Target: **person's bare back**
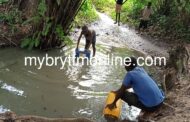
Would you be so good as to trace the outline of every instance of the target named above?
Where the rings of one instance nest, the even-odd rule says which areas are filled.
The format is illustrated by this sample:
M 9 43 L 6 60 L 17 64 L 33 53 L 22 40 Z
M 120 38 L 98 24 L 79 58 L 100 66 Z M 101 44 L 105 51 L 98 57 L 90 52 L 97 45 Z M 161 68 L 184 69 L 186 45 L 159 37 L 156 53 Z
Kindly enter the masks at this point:
M 93 52 L 93 56 L 95 56 L 96 48 L 95 49 L 96 37 L 96 32 L 93 30 L 88 29 L 88 27 L 87 26 L 83 26 L 82 29 L 82 31 L 79 37 L 77 45 L 77 50 L 80 42 L 80 40 L 83 34 L 86 40 L 85 46 L 85 50 L 89 50 L 89 49 L 92 43 Z

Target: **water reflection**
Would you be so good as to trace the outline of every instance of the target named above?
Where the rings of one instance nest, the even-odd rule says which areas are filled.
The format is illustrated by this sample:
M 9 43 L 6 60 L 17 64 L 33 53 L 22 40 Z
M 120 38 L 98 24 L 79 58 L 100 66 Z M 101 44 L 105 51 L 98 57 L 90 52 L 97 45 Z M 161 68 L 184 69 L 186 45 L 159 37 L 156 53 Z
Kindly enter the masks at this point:
M 83 99 L 96 98 L 105 97 L 106 96 L 108 92 L 101 92 L 91 91 L 80 89 L 80 87 L 78 86 L 69 85 L 68 88 L 72 90 L 72 95 L 76 97 L 78 99 Z
M 4 82 L 0 80 L 0 83 L 1 89 L 5 90 L 16 95 L 26 97 L 24 94 L 24 91 L 18 89 L 12 86 L 7 84 L 8 83 L 2 83 Z
M 42 57 L 47 53 L 34 50 L 30 51 L 15 48 L 8 49 L 0 49 L 0 87 L 1 85 L 0 93 L 0 112 L 11 110 L 19 114 L 30 114 L 42 116 L 53 117 L 87 117 L 99 122 L 105 121 L 102 115 L 105 102 L 108 92 L 119 88 L 126 72 L 122 66 L 106 66 L 96 65 L 98 66 L 82 65 L 80 64 L 76 66 L 72 65 L 65 65 L 64 69 L 60 70 L 61 64 L 51 67 L 44 66 L 39 71 L 36 66 L 28 67 L 24 66 L 24 56 L 33 56 Z M 97 57 L 105 57 L 109 54 L 113 53 L 119 56 L 140 55 L 135 52 L 126 48 L 126 41 L 130 36 L 130 40 L 131 39 L 138 36 L 129 30 L 117 27 L 113 24 L 113 20 L 106 16 L 100 13 L 100 21 L 97 25 L 91 26 L 96 30 L 99 35 L 97 38 Z M 73 46 L 69 48 L 64 48 L 63 50 L 59 50 L 49 51 L 48 55 L 53 57 L 62 56 L 75 55 L 75 50 Z M 129 110 L 126 106 L 126 110 L 123 110 L 123 115 L 128 114 L 130 119 L 134 119 L 136 114 L 138 114 L 138 110 L 134 109 Z M 141 40 L 141 37 L 135 39 Z M 74 36 L 73 38 L 75 41 L 76 39 Z
M 0 113 L 4 113 L 8 111 L 10 111 L 10 109 L 4 108 L 5 107 L 1 105 L 0 108 Z
M 103 66 L 99 65 L 95 66 L 89 65 L 66 65 L 63 70 L 59 70 L 59 65 L 51 67 L 44 67 L 39 70 L 35 67 L 24 66 L 24 59 L 25 55 L 40 56 L 44 56 L 44 53 L 42 54 L 37 51 L 27 52 L 27 53 L 23 50 L 13 48 L 11 49 L 6 49 L 0 50 L 0 53 L 6 52 L 8 55 L 2 55 L 2 59 L 0 61 L 5 63 L 6 66 L 6 60 L 15 60 L 18 62 L 14 65 L 9 65 L 0 69 L 0 82 L 2 94 L 0 96 L 1 101 L 0 105 L 3 105 L 4 108 L 10 108 L 8 109 L 2 109 L 5 111 L 9 109 L 19 114 L 32 114 L 41 116 L 54 117 L 87 117 L 97 121 L 105 121 L 102 115 L 102 113 L 107 95 L 108 91 L 115 90 L 120 87 L 122 81 L 125 74 L 125 69 L 121 66 Z M 52 56 L 62 56 L 63 54 L 58 51 L 53 52 L 47 52 Z M 105 52 L 98 51 L 96 56 L 107 56 Z M 18 57 L 10 59 L 12 52 L 17 52 Z M 66 56 L 72 54 L 74 50 L 67 50 L 68 53 L 64 55 Z M 120 53 L 116 50 L 111 50 L 115 52 L 109 52 L 111 53 Z M 106 50 L 105 47 L 99 47 L 103 50 Z

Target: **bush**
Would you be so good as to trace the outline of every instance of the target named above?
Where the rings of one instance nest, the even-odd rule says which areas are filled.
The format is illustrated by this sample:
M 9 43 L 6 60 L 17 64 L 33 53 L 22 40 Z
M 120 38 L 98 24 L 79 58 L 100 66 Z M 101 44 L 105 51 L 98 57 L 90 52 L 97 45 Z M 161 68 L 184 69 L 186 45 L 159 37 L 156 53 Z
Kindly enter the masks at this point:
M 98 15 L 96 14 L 96 10 L 93 5 L 91 0 L 86 0 L 82 7 L 81 8 L 81 9 L 76 17 L 75 21 L 74 25 L 75 24 L 74 26 L 80 26 L 85 24 L 88 23 L 92 22 L 98 19 Z

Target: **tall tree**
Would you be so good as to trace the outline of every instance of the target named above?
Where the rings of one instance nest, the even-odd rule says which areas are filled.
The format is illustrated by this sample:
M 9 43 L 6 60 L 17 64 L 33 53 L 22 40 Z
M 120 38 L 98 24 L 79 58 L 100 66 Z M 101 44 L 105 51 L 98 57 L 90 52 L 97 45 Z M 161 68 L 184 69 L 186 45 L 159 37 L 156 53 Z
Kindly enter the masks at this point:
M 74 19 L 85 0 L 14 0 L 14 3 L 18 5 L 19 9 L 25 13 L 27 13 L 25 15 L 29 16 L 27 21 L 31 23 L 32 25 L 32 30 L 30 35 L 29 36 L 30 39 L 25 39 L 22 44 L 22 47 L 27 47 L 30 49 L 34 47 L 38 47 L 41 49 L 46 49 L 53 48 L 62 44 L 62 42 L 67 43 L 66 39 L 66 35 L 67 35 L 70 29 L 72 22 Z

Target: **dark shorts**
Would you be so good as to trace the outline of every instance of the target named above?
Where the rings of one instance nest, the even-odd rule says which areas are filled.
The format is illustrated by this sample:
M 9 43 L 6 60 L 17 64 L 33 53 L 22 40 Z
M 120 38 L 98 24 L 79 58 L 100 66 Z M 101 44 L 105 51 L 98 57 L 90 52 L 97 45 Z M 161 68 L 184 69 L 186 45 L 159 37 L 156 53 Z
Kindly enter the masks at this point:
M 144 105 L 143 104 L 143 103 L 139 101 L 138 96 L 134 93 L 126 91 L 124 95 L 121 99 L 127 103 L 128 103 L 129 106 L 134 106 L 143 110 L 146 111 L 152 112 L 157 110 L 163 103 L 160 103 L 159 105 L 151 107 L 147 107 Z
M 120 5 L 124 4 L 123 3 L 123 0 L 117 0 L 116 3 Z
M 122 5 L 122 3 L 117 2 L 118 5 Z
M 140 23 L 139 28 L 147 29 L 148 25 L 148 20 L 141 20 Z

